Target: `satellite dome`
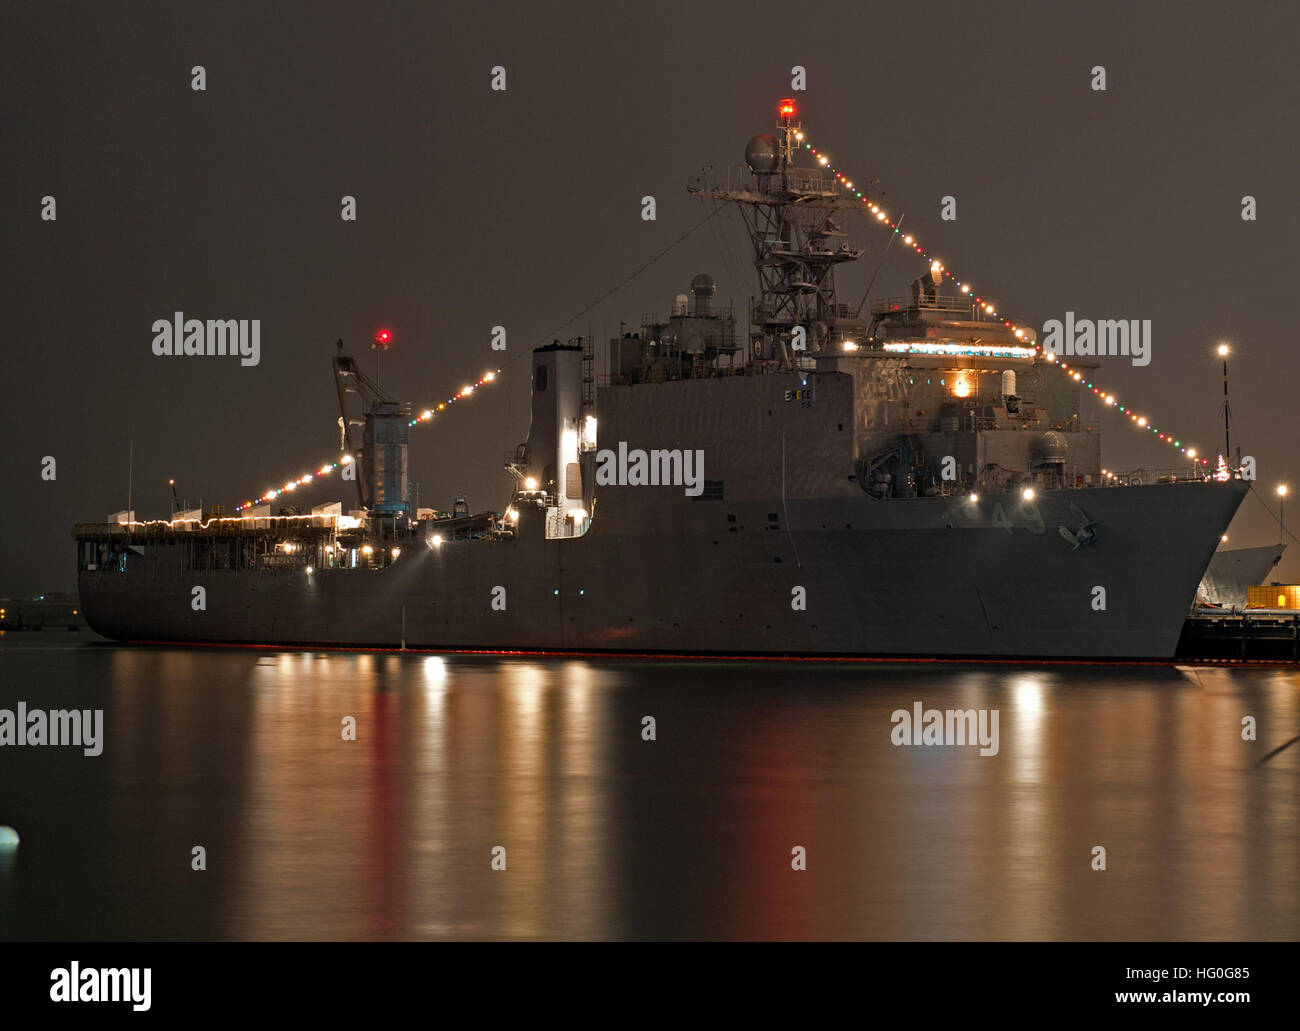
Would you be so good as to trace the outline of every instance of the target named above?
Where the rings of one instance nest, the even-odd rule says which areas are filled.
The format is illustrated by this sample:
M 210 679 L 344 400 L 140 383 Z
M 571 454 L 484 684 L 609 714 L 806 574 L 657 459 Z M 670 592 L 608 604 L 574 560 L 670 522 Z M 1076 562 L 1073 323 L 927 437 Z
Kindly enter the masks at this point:
M 779 157 L 778 142 L 775 136 L 768 134 L 761 134 L 751 139 L 746 147 L 745 159 L 748 166 L 753 174 L 771 174 L 777 170 L 779 163 Z
M 691 280 L 691 291 L 694 297 L 712 297 L 716 292 L 716 286 L 712 277 L 706 273 L 699 273 Z
M 1069 443 L 1063 435 L 1054 431 L 1049 431 L 1042 434 L 1035 443 L 1034 447 L 1035 455 L 1040 461 L 1051 462 L 1063 462 L 1069 454 Z

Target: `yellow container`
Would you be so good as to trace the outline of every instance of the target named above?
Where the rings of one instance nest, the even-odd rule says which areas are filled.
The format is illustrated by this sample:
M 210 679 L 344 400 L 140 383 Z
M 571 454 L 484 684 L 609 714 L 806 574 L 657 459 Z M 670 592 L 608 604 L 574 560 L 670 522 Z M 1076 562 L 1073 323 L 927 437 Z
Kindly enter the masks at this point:
M 1285 609 L 1300 609 L 1300 585 L 1265 585 L 1248 587 L 1248 608 Z

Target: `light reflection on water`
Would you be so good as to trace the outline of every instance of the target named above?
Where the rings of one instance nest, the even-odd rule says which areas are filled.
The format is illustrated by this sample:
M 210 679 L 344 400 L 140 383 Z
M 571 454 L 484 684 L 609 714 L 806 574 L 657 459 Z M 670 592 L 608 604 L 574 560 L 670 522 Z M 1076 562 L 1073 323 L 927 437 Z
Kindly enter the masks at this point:
M 0 706 L 104 707 L 106 748 L 98 761 L 71 749 L 0 748 L 0 823 L 18 827 L 23 845 L 0 877 L 0 935 L 21 937 L 432 938 L 820 937 L 919 938 L 1293 938 L 1300 934 L 1300 744 L 1257 768 L 1261 755 L 1300 732 L 1300 674 L 1293 670 L 753 663 L 123 648 L 72 641 L 39 648 L 12 636 L 0 645 Z M 919 700 L 928 708 L 998 708 L 999 755 L 981 758 L 975 748 L 893 747 L 889 713 Z M 1242 716 L 1258 719 L 1259 742 L 1241 741 Z M 208 871 L 190 870 L 191 847 L 207 848 Z M 790 870 L 793 846 L 807 848 L 808 872 Z M 1093 846 L 1107 848 L 1107 871 L 1090 869 Z M 658 740 L 642 741 L 642 717 L 655 716 Z M 492 848 L 505 846 L 507 870 L 491 870 Z M 356 717 L 356 742 L 342 741 L 343 717 Z

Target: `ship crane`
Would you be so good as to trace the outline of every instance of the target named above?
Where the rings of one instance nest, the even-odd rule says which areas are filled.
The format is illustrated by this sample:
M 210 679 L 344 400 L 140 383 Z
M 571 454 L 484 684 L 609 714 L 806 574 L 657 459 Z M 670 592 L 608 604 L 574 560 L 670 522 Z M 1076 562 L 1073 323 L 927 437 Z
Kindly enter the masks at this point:
M 341 414 L 341 438 L 344 454 L 343 464 L 353 463 L 359 508 L 390 519 L 409 515 L 407 483 L 407 445 L 410 410 L 409 402 L 401 402 L 382 391 L 377 382 L 366 375 L 355 358 L 344 349 L 340 339 L 332 361 Z M 362 427 L 360 442 L 354 435 L 353 427 Z

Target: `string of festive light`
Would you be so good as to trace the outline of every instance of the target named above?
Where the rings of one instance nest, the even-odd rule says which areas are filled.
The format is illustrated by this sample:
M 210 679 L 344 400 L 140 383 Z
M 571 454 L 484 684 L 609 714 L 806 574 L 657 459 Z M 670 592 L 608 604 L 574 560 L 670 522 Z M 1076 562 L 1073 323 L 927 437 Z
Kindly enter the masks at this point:
M 427 423 L 432 420 L 437 412 L 443 411 L 456 402 L 473 394 L 475 390 L 486 385 L 493 383 L 503 370 L 499 368 L 490 371 L 474 383 L 466 386 L 449 398 L 433 407 L 425 408 L 419 416 L 410 421 L 411 426 Z
M 1136 428 L 1150 432 L 1159 439 L 1178 450 L 1194 463 L 1198 461 L 1202 465 L 1209 465 L 1208 458 L 1198 455 L 1197 449 L 1183 444 L 1181 439 L 1172 434 L 1166 433 L 1152 423 L 1146 416 L 1140 415 L 1130 407 L 1119 403 L 1115 395 L 1104 390 L 1090 381 L 1085 374 L 1076 369 L 1071 369 L 1069 363 L 1062 361 L 1058 365 L 1077 382 L 1089 389 L 1107 406 L 1116 408 L 1119 412 L 1125 414 Z M 1054 360 L 1054 356 L 1048 353 L 1049 360 Z
M 1076 381 L 1084 385 L 1107 406 L 1127 415 L 1135 427 L 1148 431 L 1195 463 L 1208 466 L 1208 457 L 1198 457 L 1197 449 L 1183 444 L 1181 438 L 1161 430 L 1146 417 L 1135 412 L 1128 406 L 1119 403 L 1115 395 L 1087 379 L 1086 375 L 1070 367 L 1069 363 L 1060 360 L 1057 365 Z M 904 234 L 901 242 L 924 258 L 955 282 L 963 294 L 973 296 L 975 304 L 980 305 L 986 315 L 1000 319 L 1020 340 L 1025 338 L 1025 328 L 1002 316 L 991 302 L 984 299 L 969 281 L 964 282 L 950 269 L 928 251 L 913 234 Z M 896 237 L 901 233 L 899 222 L 892 217 L 882 204 L 872 201 L 832 164 L 827 154 L 805 141 L 804 134 L 801 130 L 796 137 L 822 167 L 834 175 L 835 179 L 867 208 L 882 225 L 890 228 Z M 1036 339 L 1033 345 L 1035 351 L 1043 353 L 1048 361 L 1055 362 L 1057 357 L 1051 352 L 1045 352 Z
M 963 280 L 951 269 L 927 250 L 913 234 L 901 235 L 902 244 L 928 260 L 955 283 L 962 293 L 971 297 L 983 310 L 984 314 L 998 319 L 1018 337 L 1023 339 L 1025 332 L 1024 328 L 1001 314 L 991 301 L 981 296 L 971 282 Z M 892 230 L 895 236 L 902 234 L 900 222 L 892 217 L 882 204 L 872 201 L 870 197 L 854 187 L 852 182 L 830 163 L 829 157 L 810 143 L 805 142 L 804 146 L 826 170 L 873 214 L 878 222 Z
M 279 487 L 270 489 L 255 499 L 247 501 L 237 506 L 236 511 L 242 511 L 272 501 L 284 494 L 313 483 L 316 479 L 331 475 L 353 461 L 351 455 L 344 455 L 337 461 L 324 463 L 314 471 L 288 481 Z M 457 402 L 473 395 L 477 389 L 495 382 L 503 370 L 499 368 L 487 372 L 475 382 L 466 386 L 435 406 L 425 407 L 420 415 L 408 421 L 410 426 L 425 425 L 431 422 L 437 413 L 442 412 Z

